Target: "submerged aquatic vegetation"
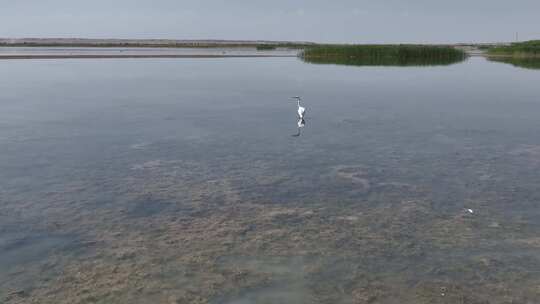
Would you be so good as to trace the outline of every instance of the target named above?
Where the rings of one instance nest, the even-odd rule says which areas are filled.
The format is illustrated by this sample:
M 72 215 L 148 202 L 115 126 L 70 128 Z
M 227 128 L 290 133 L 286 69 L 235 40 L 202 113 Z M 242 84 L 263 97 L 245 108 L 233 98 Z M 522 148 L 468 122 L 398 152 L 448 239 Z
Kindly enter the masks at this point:
M 323 45 L 306 48 L 300 55 L 305 62 L 325 64 L 323 63 L 350 65 L 359 65 L 404 66 L 427 65 L 445 65 L 463 61 L 466 57 L 466 52 L 452 47 L 442 46 L 414 45 Z
M 488 49 L 488 55 L 500 56 L 523 57 L 540 57 L 540 40 L 532 40 L 530 41 L 521 42 L 517 43 L 513 43 L 507 46 L 500 46 Z

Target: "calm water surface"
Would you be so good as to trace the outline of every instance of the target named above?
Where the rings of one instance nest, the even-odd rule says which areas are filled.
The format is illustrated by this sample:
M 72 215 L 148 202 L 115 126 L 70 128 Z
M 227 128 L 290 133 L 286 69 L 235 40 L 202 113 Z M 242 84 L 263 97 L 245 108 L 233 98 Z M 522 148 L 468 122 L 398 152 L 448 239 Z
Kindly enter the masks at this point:
M 539 71 L 475 58 L 450 66 L 418 67 L 358 67 L 306 64 L 294 58 L 226 59 L 25 60 L 0 62 L 0 299 L 6 303 L 354 303 L 535 303 L 540 297 L 540 110 Z M 296 103 L 288 97 L 301 94 L 307 113 L 305 125 L 297 135 Z

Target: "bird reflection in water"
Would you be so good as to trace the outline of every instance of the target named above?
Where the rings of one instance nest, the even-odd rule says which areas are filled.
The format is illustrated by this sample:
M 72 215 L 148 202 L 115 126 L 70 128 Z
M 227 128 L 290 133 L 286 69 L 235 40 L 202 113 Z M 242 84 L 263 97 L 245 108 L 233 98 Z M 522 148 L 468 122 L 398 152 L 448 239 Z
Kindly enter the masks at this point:
M 304 118 L 299 118 L 297 122 L 297 133 L 292 135 L 294 137 L 299 137 L 301 134 L 301 130 L 305 125 L 306 123 Z

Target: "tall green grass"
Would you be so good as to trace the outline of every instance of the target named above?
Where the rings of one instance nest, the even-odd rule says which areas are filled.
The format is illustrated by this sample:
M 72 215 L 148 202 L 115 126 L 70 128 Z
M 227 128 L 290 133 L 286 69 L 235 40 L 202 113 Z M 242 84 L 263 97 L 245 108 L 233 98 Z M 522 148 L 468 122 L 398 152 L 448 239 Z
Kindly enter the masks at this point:
M 412 65 L 443 65 L 450 64 L 464 60 L 467 54 L 463 51 L 452 47 L 424 45 L 322 45 L 307 48 L 299 55 L 304 61 L 314 63 L 327 63 L 351 65 L 399 65 L 403 66 Z
M 530 41 L 521 42 L 517 43 L 513 43 L 507 46 L 501 46 L 488 49 L 488 55 L 512 56 L 513 57 L 540 57 L 540 40 L 532 40 Z

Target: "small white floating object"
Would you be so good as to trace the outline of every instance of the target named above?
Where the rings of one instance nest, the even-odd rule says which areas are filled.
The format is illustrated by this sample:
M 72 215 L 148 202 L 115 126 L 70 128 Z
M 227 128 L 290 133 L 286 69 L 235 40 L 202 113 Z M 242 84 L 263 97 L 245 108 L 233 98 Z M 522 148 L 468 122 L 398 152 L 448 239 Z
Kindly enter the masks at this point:
M 473 214 L 475 212 L 471 209 L 465 209 L 471 214 Z

